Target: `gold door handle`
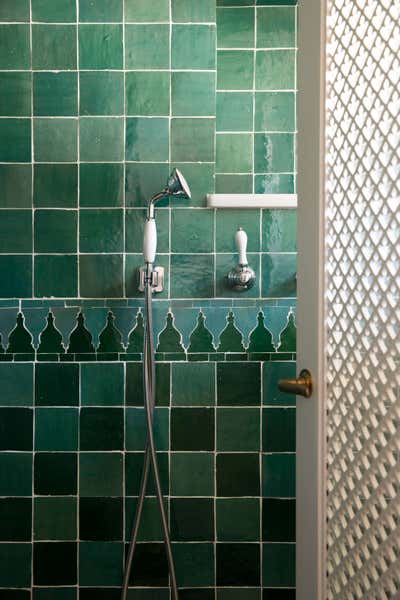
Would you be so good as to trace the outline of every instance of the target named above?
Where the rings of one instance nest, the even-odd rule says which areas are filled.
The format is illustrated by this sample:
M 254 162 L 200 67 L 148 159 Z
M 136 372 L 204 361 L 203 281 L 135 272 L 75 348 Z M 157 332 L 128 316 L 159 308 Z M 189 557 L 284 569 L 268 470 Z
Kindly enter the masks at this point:
M 313 383 L 311 373 L 307 369 L 303 369 L 300 373 L 299 378 L 279 380 L 278 385 L 279 390 L 287 393 L 304 396 L 304 397 L 308 398 L 312 395 L 313 387 Z

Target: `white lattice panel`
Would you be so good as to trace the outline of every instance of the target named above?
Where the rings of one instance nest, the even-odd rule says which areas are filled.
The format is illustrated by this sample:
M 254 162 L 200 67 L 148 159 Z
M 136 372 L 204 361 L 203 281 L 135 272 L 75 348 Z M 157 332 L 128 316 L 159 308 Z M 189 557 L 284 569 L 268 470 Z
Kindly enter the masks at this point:
M 326 172 L 326 298 L 328 373 L 327 460 L 327 566 L 329 600 L 367 600 L 400 598 L 400 496 L 399 492 L 400 420 L 400 302 L 400 0 L 327 0 Z

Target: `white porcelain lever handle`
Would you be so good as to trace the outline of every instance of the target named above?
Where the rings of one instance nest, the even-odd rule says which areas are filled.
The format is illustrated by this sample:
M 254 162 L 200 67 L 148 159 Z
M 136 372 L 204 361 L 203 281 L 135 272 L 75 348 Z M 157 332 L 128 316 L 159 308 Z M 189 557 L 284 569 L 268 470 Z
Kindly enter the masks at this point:
M 247 256 L 246 257 L 247 245 L 248 237 L 245 231 L 241 228 L 239 228 L 236 233 L 235 238 L 238 250 L 239 258 L 239 265 L 248 265 Z
M 154 263 L 155 261 L 157 246 L 157 232 L 155 219 L 151 218 L 147 219 L 144 225 L 143 255 L 145 263 Z

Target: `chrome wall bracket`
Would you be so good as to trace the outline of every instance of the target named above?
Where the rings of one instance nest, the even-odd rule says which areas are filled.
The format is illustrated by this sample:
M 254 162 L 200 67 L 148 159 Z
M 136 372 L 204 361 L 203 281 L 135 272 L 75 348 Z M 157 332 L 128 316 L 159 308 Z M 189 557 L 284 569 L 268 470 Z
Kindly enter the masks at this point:
M 164 288 L 164 267 L 154 267 L 151 273 L 151 285 L 153 289 L 153 292 L 158 293 L 162 292 Z M 139 284 L 138 288 L 141 293 L 145 291 L 146 280 L 148 269 L 144 266 L 139 268 Z

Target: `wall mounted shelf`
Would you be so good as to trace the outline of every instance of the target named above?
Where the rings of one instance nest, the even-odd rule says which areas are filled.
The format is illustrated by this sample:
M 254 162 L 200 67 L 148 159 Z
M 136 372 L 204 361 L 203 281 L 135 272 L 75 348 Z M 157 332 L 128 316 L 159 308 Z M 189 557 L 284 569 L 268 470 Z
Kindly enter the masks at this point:
M 207 194 L 207 206 L 211 208 L 235 208 L 239 209 L 254 208 L 287 209 L 297 208 L 297 194 Z

